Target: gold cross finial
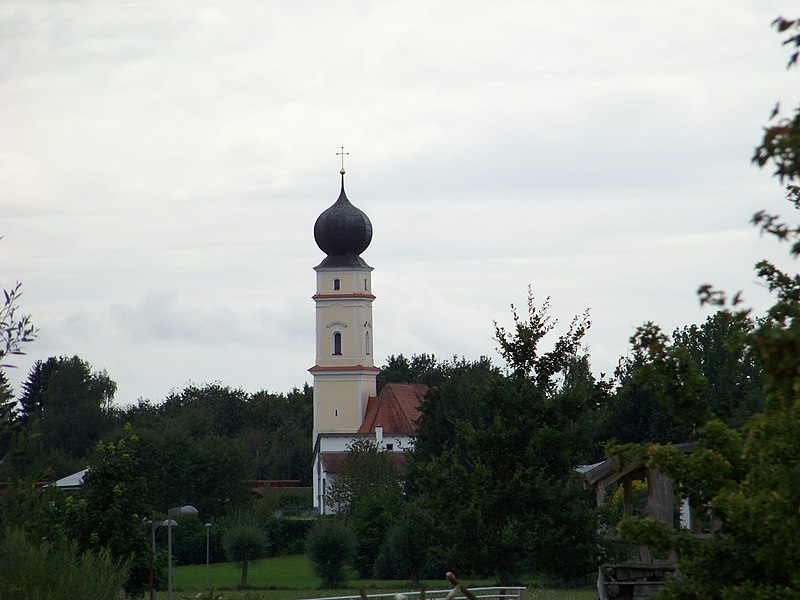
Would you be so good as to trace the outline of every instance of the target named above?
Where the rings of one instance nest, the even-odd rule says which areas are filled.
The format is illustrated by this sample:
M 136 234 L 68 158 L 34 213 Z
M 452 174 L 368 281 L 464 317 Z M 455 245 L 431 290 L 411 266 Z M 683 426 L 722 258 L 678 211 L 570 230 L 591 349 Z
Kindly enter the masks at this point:
M 340 173 L 343 174 L 345 173 L 344 164 L 344 157 L 350 153 L 346 151 L 345 153 L 343 145 L 341 148 L 341 152 L 336 153 L 337 156 L 341 156 L 341 169 Z

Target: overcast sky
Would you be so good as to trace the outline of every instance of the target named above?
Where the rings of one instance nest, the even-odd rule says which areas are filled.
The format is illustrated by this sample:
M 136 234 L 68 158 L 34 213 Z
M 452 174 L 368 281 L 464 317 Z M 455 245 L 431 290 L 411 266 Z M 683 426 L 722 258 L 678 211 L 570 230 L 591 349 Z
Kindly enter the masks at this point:
M 767 306 L 768 294 L 754 281 L 753 264 L 762 257 L 784 257 L 786 249 L 760 237 L 748 219 L 760 207 L 789 212 L 778 183 L 748 163 L 774 102 L 797 104 L 797 74 L 784 71 L 788 53 L 769 24 L 776 16 L 797 17 L 796 3 L 767 0 L 273 1 L 136 0 L 64 1 L 3 0 L 0 4 L 0 236 L 0 286 L 23 282 L 22 309 L 32 315 L 40 334 L 8 374 L 16 386 L 37 359 L 77 354 L 118 381 L 117 402 L 160 401 L 172 390 L 213 381 L 248 390 L 286 391 L 309 381 L 314 358 L 314 267 L 324 256 L 313 241 L 313 221 L 339 196 L 339 146 L 346 146 L 347 196 L 373 221 L 374 237 L 363 257 L 374 269 L 374 345 L 378 365 L 390 354 L 434 353 L 438 356 L 496 357 L 492 320 L 510 323 L 509 303 L 524 306 L 529 283 L 539 301 L 551 296 L 552 312 L 566 328 L 571 316 L 589 307 L 593 326 L 586 340 L 596 372 L 611 372 L 637 326 L 650 319 L 668 329 L 706 319 L 694 291 L 705 282 L 740 291 L 755 308 Z

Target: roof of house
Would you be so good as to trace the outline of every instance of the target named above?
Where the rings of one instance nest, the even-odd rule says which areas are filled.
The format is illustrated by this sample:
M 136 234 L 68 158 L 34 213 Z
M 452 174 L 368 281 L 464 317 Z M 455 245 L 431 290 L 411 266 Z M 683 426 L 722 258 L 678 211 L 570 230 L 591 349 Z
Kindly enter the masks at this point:
M 329 474 L 333 474 L 340 473 L 344 462 L 350 454 L 349 452 L 326 452 L 320 454 L 320 459 L 322 463 L 323 470 Z M 405 452 L 387 452 L 386 454 L 390 460 L 394 462 L 397 468 L 401 471 L 405 469 L 407 465 L 407 457 Z
M 56 481 L 54 485 L 59 488 L 66 489 L 76 489 L 84 484 L 84 479 L 90 468 L 86 468 L 76 473 L 71 474 Z
M 574 469 L 574 472 L 580 476 L 586 483 L 590 487 L 595 485 L 599 482 L 604 485 L 609 485 L 627 474 L 645 468 L 640 464 L 636 463 L 620 468 L 616 457 L 612 457 L 602 462 L 589 465 L 582 465 Z M 700 445 L 696 442 L 682 443 L 672 444 L 676 449 L 685 454 L 690 454 Z
M 364 419 L 358 433 L 373 433 L 376 426 L 382 426 L 384 434 L 411 434 L 416 432 L 417 428 L 416 422 L 420 415 L 420 406 L 428 389 L 426 385 L 416 384 L 387 383 L 377 396 L 369 398 Z

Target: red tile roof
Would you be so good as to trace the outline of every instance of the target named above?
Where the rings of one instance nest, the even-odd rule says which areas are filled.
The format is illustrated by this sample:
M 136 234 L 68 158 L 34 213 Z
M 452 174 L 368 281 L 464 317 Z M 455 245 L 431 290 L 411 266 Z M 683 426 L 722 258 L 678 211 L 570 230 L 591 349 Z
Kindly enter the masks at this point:
M 357 433 L 374 433 L 376 426 L 382 426 L 385 434 L 412 434 L 416 432 L 416 422 L 420 414 L 419 409 L 427 391 L 427 386 L 420 384 L 411 384 L 389 383 L 384 386 L 378 396 L 369 398 L 364 420 Z
M 347 452 L 325 452 L 320 454 L 320 458 L 324 471 L 329 474 L 333 474 L 340 473 L 344 462 L 350 454 Z M 388 452 L 389 459 L 394 462 L 399 471 L 405 470 L 407 463 L 407 457 L 405 452 Z

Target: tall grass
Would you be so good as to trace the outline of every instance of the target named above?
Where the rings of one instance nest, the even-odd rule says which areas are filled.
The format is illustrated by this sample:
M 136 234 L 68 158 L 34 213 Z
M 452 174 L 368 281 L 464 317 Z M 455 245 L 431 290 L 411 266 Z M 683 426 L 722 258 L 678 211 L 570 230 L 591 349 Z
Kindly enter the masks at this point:
M 97 552 L 80 552 L 75 542 L 60 539 L 52 543 L 31 540 L 20 530 L 8 530 L 0 544 L 0 600 L 72 600 L 79 598 L 98 600 L 117 600 L 127 577 L 128 563 L 121 563 L 112 558 L 109 552 L 104 549 Z

